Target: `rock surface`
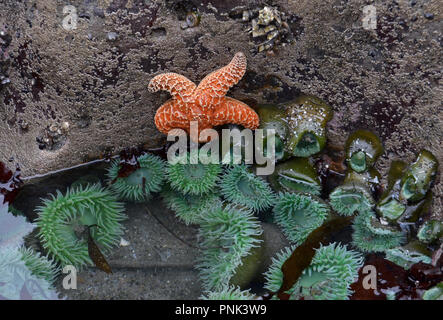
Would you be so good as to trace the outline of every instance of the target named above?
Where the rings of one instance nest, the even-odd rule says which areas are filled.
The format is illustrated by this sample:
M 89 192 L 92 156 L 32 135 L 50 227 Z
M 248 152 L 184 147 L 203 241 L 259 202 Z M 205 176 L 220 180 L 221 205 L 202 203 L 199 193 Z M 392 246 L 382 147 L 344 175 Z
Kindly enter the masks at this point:
M 126 147 L 138 145 L 155 146 L 163 143 L 164 137 L 153 126 L 154 111 L 169 97 L 167 93 L 149 94 L 146 88 L 148 81 L 156 74 L 167 71 L 181 73 L 197 83 L 209 72 L 227 64 L 236 51 L 244 51 L 248 60 L 248 74 L 227 94 L 250 104 L 287 101 L 300 92 L 316 95 L 329 103 L 336 114 L 328 126 L 330 145 L 342 146 L 349 132 L 357 128 L 368 128 L 379 134 L 384 142 L 385 152 L 377 166 L 385 175 L 392 159 L 413 160 L 417 152 L 424 148 L 431 150 L 441 162 L 443 152 L 440 146 L 443 136 L 441 74 L 443 22 L 439 0 L 374 2 L 377 10 L 377 25 L 375 30 L 366 30 L 362 24 L 364 6 L 373 2 L 356 0 L 266 1 L 286 15 L 293 42 L 276 45 L 272 52 L 257 52 L 258 43 L 247 30 L 251 25 L 250 21 L 244 22 L 238 12 L 263 8 L 265 1 L 204 0 L 164 1 L 118 0 L 27 1 L 3 0 L 0 9 L 0 27 L 12 37 L 8 49 L 11 63 L 7 72 L 10 80 L 0 91 L 0 162 L 12 158 L 21 165 L 24 175 L 43 173 L 118 152 Z M 434 214 L 441 214 L 443 186 L 441 173 L 434 189 Z M 202 18 L 197 26 L 186 27 L 186 14 L 197 10 Z M 74 9 L 77 16 L 76 22 L 70 19 Z

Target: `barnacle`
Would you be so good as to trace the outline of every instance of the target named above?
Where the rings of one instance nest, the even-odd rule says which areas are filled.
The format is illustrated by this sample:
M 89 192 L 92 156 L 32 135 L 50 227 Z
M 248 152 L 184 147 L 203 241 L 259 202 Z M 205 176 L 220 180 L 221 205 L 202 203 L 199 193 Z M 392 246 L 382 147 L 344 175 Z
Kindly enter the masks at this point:
M 200 299 L 205 300 L 252 300 L 254 299 L 254 295 L 248 290 L 241 290 L 240 287 L 232 286 L 233 285 L 229 286 L 225 286 L 221 289 L 216 291 L 210 291 L 205 294 L 207 295 L 203 295 Z
M 151 193 L 160 191 L 164 180 L 164 161 L 157 156 L 147 153 L 137 158 L 137 168 L 126 177 L 120 177 L 119 172 L 121 168 L 120 159 L 115 159 L 112 163 L 107 174 L 111 189 L 118 194 L 121 199 L 139 202 L 150 198 Z
M 273 188 L 278 191 L 295 192 L 304 192 L 316 195 L 320 195 L 321 189 L 321 182 L 316 171 L 307 158 L 293 158 L 277 165 L 273 174 L 269 176 L 269 180 Z
M 352 242 L 355 247 L 364 252 L 381 252 L 401 246 L 406 240 L 405 232 L 399 230 L 379 220 L 372 211 L 361 212 L 354 220 L 353 227 Z
M 257 219 L 253 216 L 252 212 L 229 205 L 224 206 L 220 204 L 206 214 L 200 225 L 199 235 L 200 241 L 200 247 L 203 248 L 198 259 L 197 268 L 203 283 L 203 287 L 206 291 L 221 290 L 228 284 L 239 285 L 237 282 L 239 281 L 246 282 L 252 278 L 259 266 L 256 259 L 249 260 L 249 264 L 245 262 L 246 259 L 254 258 L 260 255 L 262 229 Z M 237 280 L 233 282 L 233 277 Z M 246 270 L 248 274 L 244 274 Z
M 286 237 L 292 242 L 298 245 L 305 241 L 309 234 L 323 223 L 330 213 L 329 207 L 320 199 L 312 195 L 297 193 L 280 193 L 277 199 L 273 210 L 275 222 L 281 227 Z
M 357 173 L 351 170 L 349 170 L 342 185 L 334 189 L 329 196 L 331 206 L 335 211 L 341 215 L 348 216 L 352 215 L 355 212 L 364 212 L 369 210 L 373 207 L 375 203 L 373 198 L 371 189 L 372 185 L 378 184 L 380 180 L 380 175 L 373 167 L 371 170 L 361 173 Z
M 443 222 L 439 220 L 433 219 L 432 220 L 428 220 L 421 225 L 418 231 L 417 236 L 419 240 L 425 243 L 431 243 L 439 239 L 443 240 Z
M 431 187 L 435 180 L 438 168 L 438 162 L 433 154 L 426 150 L 422 150 L 419 154 L 416 161 L 407 169 L 401 180 L 401 187 L 400 196 L 405 199 L 411 202 L 416 202 L 424 198 L 426 194 Z
M 219 195 L 213 192 L 206 194 L 202 196 L 190 194 L 183 194 L 168 187 L 166 187 L 161 194 L 166 203 L 169 208 L 175 212 L 176 216 L 182 220 L 186 224 L 196 224 L 200 223 L 202 219 L 202 215 L 213 206 L 216 202 L 220 201 Z
M 57 194 L 48 199 L 44 199 L 42 206 L 37 207 L 37 212 L 39 216 L 36 220 L 39 228 L 39 236 L 45 249 L 64 266 L 69 264 L 79 268 L 86 265 L 93 265 L 88 253 L 87 241 L 82 237 L 87 228 L 90 227 L 93 240 L 105 251 L 109 251 L 112 247 L 118 243 L 123 233 L 121 221 L 125 219 L 123 204 L 117 201 L 114 195 L 96 184 L 67 190 L 65 196 L 57 189 Z
M 408 269 L 414 264 L 419 262 L 423 262 L 429 264 L 431 263 L 431 258 L 428 251 L 422 244 L 417 241 L 413 242 L 401 247 L 385 250 L 386 259 L 404 268 L 404 269 Z
M 169 163 L 166 170 L 168 179 L 172 188 L 185 194 L 201 195 L 209 192 L 214 189 L 219 179 L 218 175 L 221 171 L 221 165 L 211 163 L 205 164 L 201 163 L 197 154 L 186 153 L 186 154 L 177 157 L 176 163 Z
M 330 245 L 322 246 L 317 249 L 309 267 L 305 269 L 296 283 L 288 292 L 291 296 L 291 299 L 340 300 L 346 300 L 352 293 L 350 286 L 358 276 L 358 271 L 363 263 L 363 257 L 357 251 L 349 250 L 346 247 L 336 243 L 331 243 Z M 279 290 L 283 282 L 283 275 L 281 267 L 291 254 L 294 247 L 284 249 L 274 258 L 271 266 L 265 274 L 266 282 L 264 287 L 271 291 L 275 292 Z
M 289 131 L 288 144 L 288 148 L 293 155 L 299 157 L 308 157 L 321 151 L 324 147 L 326 143 L 326 124 L 332 117 L 332 108 L 320 99 L 314 96 L 302 95 L 293 102 L 286 105 L 287 109 Z
M 269 208 L 274 202 L 275 196 L 272 190 L 266 181 L 252 173 L 246 165 L 234 165 L 227 169 L 221 179 L 220 188 L 221 193 L 226 199 L 234 204 L 239 204 L 256 211 L 260 211 Z
M 349 135 L 347 140 L 345 150 L 346 148 L 346 159 L 350 166 L 352 170 L 360 173 L 367 170 L 368 168 L 372 167 L 378 158 L 383 152 L 383 147 L 379 138 L 373 133 L 369 131 L 365 130 L 358 130 Z

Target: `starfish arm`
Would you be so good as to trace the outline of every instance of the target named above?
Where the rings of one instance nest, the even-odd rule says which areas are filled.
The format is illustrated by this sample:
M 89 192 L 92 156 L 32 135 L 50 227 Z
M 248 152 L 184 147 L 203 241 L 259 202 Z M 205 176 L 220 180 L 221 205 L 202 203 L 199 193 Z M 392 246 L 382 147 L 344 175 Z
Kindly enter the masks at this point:
M 215 110 L 218 105 L 231 87 L 237 83 L 242 78 L 245 73 L 247 64 L 246 57 L 242 52 L 237 52 L 229 64 L 209 74 L 201 81 L 196 90 L 195 94 L 198 98 L 200 105 L 204 107 L 212 106 Z
M 187 130 L 189 126 L 189 122 L 186 113 L 182 113 L 180 106 L 177 105 L 177 101 L 173 99 L 170 99 L 161 106 L 157 111 L 154 120 L 155 120 L 155 124 L 159 131 L 166 134 L 173 129 L 180 128 Z
M 221 104 L 215 111 L 212 118 L 212 124 L 215 126 L 230 123 L 238 124 L 250 129 L 256 129 L 259 125 L 259 118 L 257 114 L 254 110 L 244 103 L 233 98 L 225 97 Z
M 191 81 L 184 76 L 174 73 L 164 73 L 156 76 L 149 82 L 148 87 L 149 92 L 156 92 L 160 90 L 164 90 L 170 93 L 174 99 L 185 101 L 190 97 L 191 97 L 196 87 L 196 85 Z

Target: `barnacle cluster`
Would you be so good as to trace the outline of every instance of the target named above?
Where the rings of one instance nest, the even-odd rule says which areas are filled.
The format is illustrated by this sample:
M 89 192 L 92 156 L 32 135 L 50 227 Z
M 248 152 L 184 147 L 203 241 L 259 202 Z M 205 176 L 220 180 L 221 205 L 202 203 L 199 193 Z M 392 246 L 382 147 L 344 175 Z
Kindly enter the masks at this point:
M 241 18 L 243 22 L 251 22 L 248 26 L 247 32 L 251 33 L 252 38 L 256 44 L 256 51 L 259 52 L 271 51 L 277 45 L 281 43 L 284 45 L 293 41 L 293 35 L 289 26 L 288 21 L 290 18 L 276 7 L 266 6 L 262 8 L 250 8 L 242 7 L 236 8 L 231 12 L 231 16 Z

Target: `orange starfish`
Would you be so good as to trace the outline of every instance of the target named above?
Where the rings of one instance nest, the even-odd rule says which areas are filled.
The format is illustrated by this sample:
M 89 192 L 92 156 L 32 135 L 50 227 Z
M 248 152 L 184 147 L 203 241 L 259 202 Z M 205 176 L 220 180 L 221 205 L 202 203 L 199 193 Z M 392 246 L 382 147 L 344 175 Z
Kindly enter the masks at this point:
M 174 129 L 180 128 L 185 130 L 190 134 L 190 121 L 197 121 L 198 125 L 198 137 L 202 130 L 227 123 L 231 123 L 238 124 L 250 129 L 256 129 L 259 124 L 259 118 L 257 114 L 254 110 L 244 103 L 235 99 L 225 96 L 230 87 L 236 84 L 243 76 L 246 70 L 246 56 L 241 52 L 237 52 L 229 64 L 209 74 L 202 80 L 198 86 L 184 76 L 174 73 L 165 73 L 155 76 L 149 83 L 148 88 L 150 92 L 155 92 L 161 90 L 167 90 L 173 97 L 163 104 L 157 111 L 155 117 L 155 123 L 158 130 L 165 134 Z M 199 142 L 206 142 L 207 139 L 199 139 Z

